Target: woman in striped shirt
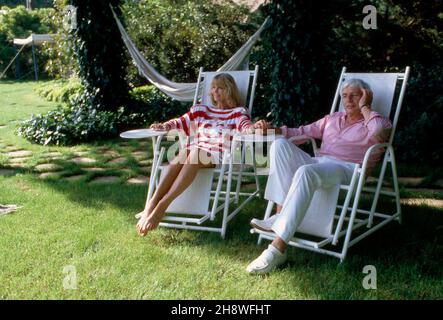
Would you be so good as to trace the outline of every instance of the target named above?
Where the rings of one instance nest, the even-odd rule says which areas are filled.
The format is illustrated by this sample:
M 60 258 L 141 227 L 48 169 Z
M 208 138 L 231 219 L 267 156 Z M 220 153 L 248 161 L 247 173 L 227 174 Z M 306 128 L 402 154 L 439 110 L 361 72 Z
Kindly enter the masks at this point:
M 236 132 L 252 133 L 253 128 L 248 111 L 242 105 L 240 94 L 234 79 L 228 74 L 219 74 L 214 77 L 209 94 L 215 107 L 203 105 L 195 105 L 185 114 L 178 118 L 163 123 L 151 125 L 151 129 L 164 131 L 175 130 L 180 130 L 187 136 L 194 136 L 194 141 L 186 146 L 170 164 L 164 177 L 160 182 L 153 196 L 146 206 L 136 227 L 139 235 L 145 236 L 147 232 L 156 228 L 163 217 L 166 210 L 173 200 L 179 196 L 192 182 L 196 176 L 199 169 L 213 167 L 221 161 L 224 151 L 229 150 L 231 139 Z

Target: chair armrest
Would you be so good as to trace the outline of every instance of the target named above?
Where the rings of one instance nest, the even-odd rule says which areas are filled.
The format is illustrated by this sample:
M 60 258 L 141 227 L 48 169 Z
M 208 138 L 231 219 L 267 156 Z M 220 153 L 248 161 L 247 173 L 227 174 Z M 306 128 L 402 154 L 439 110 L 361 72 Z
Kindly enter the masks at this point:
M 362 164 L 362 174 L 363 176 L 366 172 L 367 168 L 367 164 L 372 153 L 378 149 L 383 148 L 387 148 L 391 147 L 391 144 L 387 143 L 380 143 L 372 146 L 366 151 Z

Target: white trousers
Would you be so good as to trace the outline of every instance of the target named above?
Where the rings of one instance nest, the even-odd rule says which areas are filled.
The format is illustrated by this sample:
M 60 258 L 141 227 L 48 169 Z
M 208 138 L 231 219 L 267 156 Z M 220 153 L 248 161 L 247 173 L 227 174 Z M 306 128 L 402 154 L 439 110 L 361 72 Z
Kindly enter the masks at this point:
M 292 238 L 297 228 L 301 223 L 308 209 L 316 189 L 321 188 L 327 188 L 339 184 L 349 183 L 353 174 L 354 164 L 330 157 L 312 157 L 292 143 L 285 139 L 278 139 L 271 145 L 270 152 L 270 172 L 265 193 L 265 199 L 272 201 L 283 206 L 281 211 L 272 227 L 273 231 L 286 243 Z

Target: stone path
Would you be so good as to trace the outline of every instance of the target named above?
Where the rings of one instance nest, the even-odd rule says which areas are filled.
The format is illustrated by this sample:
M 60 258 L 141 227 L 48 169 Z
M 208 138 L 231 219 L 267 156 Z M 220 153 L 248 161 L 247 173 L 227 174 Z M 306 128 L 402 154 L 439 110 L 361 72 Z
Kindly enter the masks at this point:
M 137 149 L 128 153 L 128 156 L 123 156 L 119 151 L 104 147 L 99 147 L 95 149 L 98 155 L 107 157 L 107 161 L 99 161 L 93 153 L 83 150 L 72 152 L 69 158 L 69 153 L 65 154 L 57 151 L 48 151 L 34 154 L 32 151 L 21 149 L 9 144 L 5 144 L 0 138 L 0 155 L 6 156 L 6 162 L 4 167 L 0 167 L 0 176 L 12 176 L 18 173 L 20 169 L 32 170 L 38 178 L 43 180 L 50 179 L 64 180 L 68 182 L 73 182 L 87 180 L 92 184 L 123 183 L 140 185 L 148 183 L 148 177 L 141 175 L 137 175 L 137 172 L 149 173 L 151 161 L 148 158 L 147 152 Z M 136 159 L 139 169 L 123 167 L 132 158 Z M 72 164 L 77 165 L 81 171 L 72 172 Z M 37 164 L 29 164 L 32 158 Z M 103 173 L 109 169 L 112 173 L 109 174 Z M 126 148 L 132 147 L 127 143 Z
M 149 143 L 140 144 L 136 149 L 129 144 L 119 144 L 119 148 L 134 149 L 128 153 L 115 150 L 108 147 L 96 147 L 93 152 L 82 150 L 64 154 L 58 151 L 47 151 L 36 154 L 29 150 L 22 149 L 6 143 L 0 139 L 0 155 L 6 158 L 4 166 L 0 168 L 0 176 L 6 177 L 15 175 L 23 170 L 32 170 L 40 180 L 51 179 L 64 180 L 68 182 L 76 182 L 87 181 L 92 184 L 125 183 L 131 185 L 147 185 L 152 159 L 148 158 L 148 153 L 142 150 L 142 147 L 151 147 Z M 422 187 L 425 181 L 423 177 L 399 177 L 399 184 L 413 192 L 425 192 L 436 193 L 443 196 L 443 179 L 433 182 L 432 186 L 438 189 L 426 189 Z M 402 199 L 402 203 L 406 205 L 428 205 L 434 207 L 443 207 L 443 200 L 429 198 L 419 199 Z M 269 168 L 258 168 L 258 175 L 268 175 Z M 374 184 L 375 180 L 371 177 L 366 181 L 370 184 Z M 134 167 L 134 158 L 139 167 Z M 73 170 L 72 165 L 76 165 L 77 169 Z M 386 181 L 385 186 L 392 185 Z M 127 166 L 131 162 L 131 167 Z

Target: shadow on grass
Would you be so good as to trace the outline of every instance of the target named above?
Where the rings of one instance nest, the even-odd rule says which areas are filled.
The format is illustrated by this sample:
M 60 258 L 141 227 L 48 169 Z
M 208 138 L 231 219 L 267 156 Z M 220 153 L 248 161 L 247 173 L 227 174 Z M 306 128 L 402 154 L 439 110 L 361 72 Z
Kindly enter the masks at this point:
M 403 205 L 403 224 L 394 222 L 370 235 L 350 249 L 344 263 L 340 264 L 338 259 L 290 247 L 288 262 L 281 268 L 267 277 L 282 277 L 289 279 L 287 285 L 309 297 L 323 299 L 440 299 L 443 288 L 441 281 L 443 274 L 441 266 L 443 232 L 443 219 L 442 210 L 423 206 L 407 206 Z M 257 236 L 250 234 L 249 221 L 254 217 L 262 217 L 267 203 L 263 200 L 255 199 L 237 216 L 228 225 L 226 239 L 222 239 L 218 233 L 164 229 L 155 232 L 155 237 L 150 238 L 153 244 L 160 247 L 180 246 L 184 244 L 204 248 L 210 254 L 216 253 L 234 261 L 239 261 L 246 267 L 249 262 L 256 258 L 270 242 L 266 241 L 257 247 Z M 120 184 L 96 185 L 81 183 L 63 183 L 59 181 L 43 181 L 46 185 L 67 196 L 69 200 L 99 211 L 109 204 L 121 210 L 121 214 L 126 217 L 128 224 L 135 224 L 134 214 L 143 209 L 147 186 L 141 186 Z M 377 269 L 377 290 L 365 290 L 362 285 L 364 277 L 363 268 L 370 265 Z M 211 224 L 220 223 L 221 216 Z

